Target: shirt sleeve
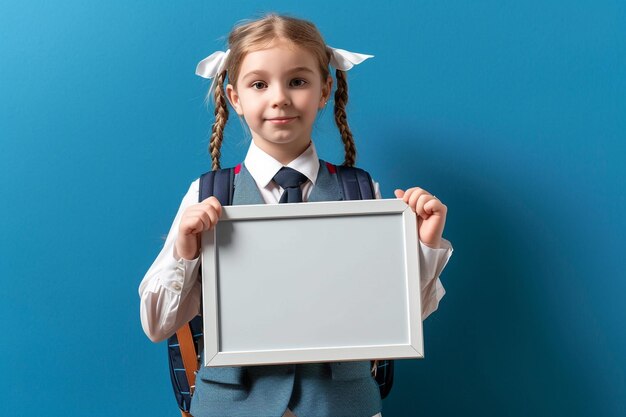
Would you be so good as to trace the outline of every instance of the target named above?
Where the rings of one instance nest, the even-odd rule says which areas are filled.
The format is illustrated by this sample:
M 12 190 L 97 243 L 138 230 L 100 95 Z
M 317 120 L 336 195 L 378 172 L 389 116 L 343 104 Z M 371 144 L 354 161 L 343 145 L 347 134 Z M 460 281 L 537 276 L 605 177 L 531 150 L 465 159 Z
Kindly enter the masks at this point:
M 449 241 L 442 239 L 441 248 L 431 248 L 420 241 L 418 246 L 420 271 L 420 286 L 422 314 L 422 320 L 424 320 L 437 309 L 440 301 L 445 294 L 445 290 L 439 278 L 448 261 L 452 254 L 453 249 Z M 373 181 L 375 196 L 378 199 L 382 198 L 378 182 Z
M 172 335 L 184 324 L 188 322 L 200 312 L 201 286 L 199 276 L 200 258 L 188 260 L 175 256 L 174 248 L 178 233 L 181 216 L 187 207 L 198 202 L 199 180 L 195 180 L 191 185 L 183 199 L 167 236 L 164 246 L 142 280 L 139 287 L 140 303 L 140 314 L 143 330 L 152 341 L 156 342 L 166 339 Z
M 442 239 L 441 248 L 434 249 L 427 246 L 420 241 L 419 247 L 420 265 L 420 283 L 422 316 L 422 320 L 424 320 L 437 309 L 440 301 L 446 293 L 439 277 L 452 254 L 453 250 L 449 241 Z

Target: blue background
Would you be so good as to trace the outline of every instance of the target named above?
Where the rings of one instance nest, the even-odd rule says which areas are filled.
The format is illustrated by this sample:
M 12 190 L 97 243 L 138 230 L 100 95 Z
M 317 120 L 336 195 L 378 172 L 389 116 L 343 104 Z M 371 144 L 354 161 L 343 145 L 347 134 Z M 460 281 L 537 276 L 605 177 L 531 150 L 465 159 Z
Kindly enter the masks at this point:
M 163 344 L 153 345 L 142 332 L 139 320 L 137 286 L 157 253 L 188 183 L 210 167 L 206 151 L 213 111 L 203 103 L 208 83 L 194 75 L 195 63 L 222 46 L 233 23 L 269 10 L 287 12 L 315 21 L 330 45 L 377 56 L 350 73 L 349 119 L 357 140 L 360 161 L 382 185 L 384 197 L 391 197 L 393 188 L 419 185 L 435 193 L 450 207 L 446 233 L 456 251 L 442 278 L 448 292 L 438 311 L 425 322 L 426 360 L 398 362 L 394 391 L 384 403 L 383 416 L 626 416 L 625 264 L 624 260 L 626 157 L 626 7 L 623 1 L 471 1 L 301 2 L 273 1 L 183 2 L 73 1 L 54 2 L 3 0 L 0 6 L 0 309 L 2 340 L 0 363 L 0 415 L 39 416 L 177 416 L 170 389 Z M 315 143 L 324 158 L 340 163 L 342 147 L 328 111 L 314 130 Z M 248 144 L 237 120 L 230 120 L 222 164 L 230 165 L 242 159 Z

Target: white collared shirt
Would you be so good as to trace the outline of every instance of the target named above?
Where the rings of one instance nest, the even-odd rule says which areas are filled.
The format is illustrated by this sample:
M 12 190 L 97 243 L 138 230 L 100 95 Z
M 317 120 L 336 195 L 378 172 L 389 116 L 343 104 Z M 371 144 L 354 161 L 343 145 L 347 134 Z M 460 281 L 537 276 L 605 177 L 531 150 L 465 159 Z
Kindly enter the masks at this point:
M 273 178 L 284 165 L 257 147 L 252 141 L 245 159 L 244 163 L 246 167 L 255 181 L 263 199 L 266 204 L 277 204 L 284 190 L 272 180 Z M 285 166 L 295 169 L 307 177 L 308 181 L 302 185 L 302 191 L 303 201 L 306 202 L 314 185 L 318 175 L 319 169 L 319 160 L 313 143 L 311 142 L 310 146 L 300 155 Z

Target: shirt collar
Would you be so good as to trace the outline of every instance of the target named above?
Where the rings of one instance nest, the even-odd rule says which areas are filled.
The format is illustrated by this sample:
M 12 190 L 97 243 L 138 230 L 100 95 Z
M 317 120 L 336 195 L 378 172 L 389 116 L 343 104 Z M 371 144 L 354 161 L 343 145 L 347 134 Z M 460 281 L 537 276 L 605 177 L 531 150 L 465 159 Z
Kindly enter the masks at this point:
M 259 187 L 265 188 L 272 180 L 275 175 L 284 165 L 262 150 L 252 140 L 244 162 L 246 167 Z M 319 160 L 313 142 L 311 142 L 308 148 L 301 154 L 287 165 L 287 166 L 296 170 L 305 175 L 314 185 L 319 171 Z

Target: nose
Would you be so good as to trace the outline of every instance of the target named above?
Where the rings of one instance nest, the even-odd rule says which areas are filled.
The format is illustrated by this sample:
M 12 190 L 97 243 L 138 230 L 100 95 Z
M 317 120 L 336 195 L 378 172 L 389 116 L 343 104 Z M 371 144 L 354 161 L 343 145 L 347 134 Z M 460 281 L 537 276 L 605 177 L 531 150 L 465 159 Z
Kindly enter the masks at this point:
M 290 104 L 290 98 L 288 92 L 285 87 L 279 85 L 275 85 L 272 91 L 272 97 L 271 99 L 272 107 L 277 108 L 286 106 Z

